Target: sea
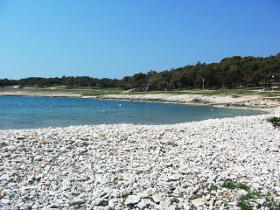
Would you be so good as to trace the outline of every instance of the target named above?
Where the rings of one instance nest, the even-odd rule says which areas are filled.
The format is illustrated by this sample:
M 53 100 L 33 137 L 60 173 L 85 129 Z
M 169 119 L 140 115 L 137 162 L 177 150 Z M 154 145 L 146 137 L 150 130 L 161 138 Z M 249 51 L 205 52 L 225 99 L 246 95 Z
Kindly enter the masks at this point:
M 138 102 L 115 100 L 88 99 L 84 98 L 50 97 L 36 97 L 14 96 L 0 96 L 0 129 L 26 129 L 35 128 L 58 127 L 63 127 L 77 125 L 119 124 L 121 123 L 132 124 L 144 124 L 148 125 L 173 124 L 179 123 L 205 120 L 209 119 L 262 114 L 260 111 L 243 109 L 221 108 L 217 108 L 209 106 L 204 106 L 163 103 Z

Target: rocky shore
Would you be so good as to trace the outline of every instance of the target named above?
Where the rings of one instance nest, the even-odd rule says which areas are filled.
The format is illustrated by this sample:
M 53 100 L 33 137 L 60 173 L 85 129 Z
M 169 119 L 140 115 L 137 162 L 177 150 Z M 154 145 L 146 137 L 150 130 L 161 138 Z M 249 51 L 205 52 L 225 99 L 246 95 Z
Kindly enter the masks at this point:
M 280 195 L 280 132 L 267 121 L 268 115 L 240 117 L 222 119 L 215 119 L 198 122 L 169 125 L 154 126 L 121 124 L 115 125 L 82 126 L 25 130 L 0 130 L 0 209 L 48 209 L 52 208 L 67 209 L 216 209 L 238 209 L 248 207 L 255 209 L 279 209 Z
M 254 95 L 248 95 L 233 97 L 230 95 L 214 95 L 192 94 L 170 94 L 166 93 L 148 94 L 150 93 L 142 94 L 129 94 L 125 93 L 121 94 L 105 94 L 94 96 L 84 96 L 79 93 L 75 92 L 65 92 L 55 91 L 51 92 L 41 91 L 14 90 L 14 91 L 8 90 L 10 91 L 0 91 L 0 96 L 20 96 L 43 97 L 69 97 L 86 98 L 107 99 L 120 100 L 143 101 L 155 102 L 174 103 L 186 104 L 199 105 L 205 105 L 233 107 L 255 108 L 260 109 L 269 109 L 265 111 L 271 111 L 269 110 L 276 107 L 280 107 L 280 101 L 279 97 L 267 97 L 265 98 L 258 94 Z
M 264 98 L 259 95 L 246 95 L 238 97 L 233 97 L 230 95 L 211 95 L 211 96 L 199 94 L 142 94 L 107 94 L 109 95 L 104 95 L 97 97 L 103 99 L 117 99 L 122 100 L 143 101 L 147 101 L 166 102 L 170 103 L 193 104 L 203 105 L 222 106 L 241 107 L 252 108 L 256 108 L 269 109 L 280 106 L 280 102 L 269 98 Z

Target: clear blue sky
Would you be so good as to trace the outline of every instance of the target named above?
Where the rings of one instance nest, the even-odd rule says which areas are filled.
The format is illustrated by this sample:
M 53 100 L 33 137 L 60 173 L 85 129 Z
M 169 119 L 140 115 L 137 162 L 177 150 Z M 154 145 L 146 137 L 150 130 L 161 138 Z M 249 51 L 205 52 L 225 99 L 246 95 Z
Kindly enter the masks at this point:
M 80 0 L 0 0 L 0 78 L 11 78 L 16 79 L 34 76 L 48 77 L 75 76 L 84 76 L 118 78 L 140 72 L 147 72 L 151 70 L 161 71 L 176 67 L 194 64 L 199 61 L 208 63 L 217 62 L 224 57 L 239 55 L 244 56 L 269 56 L 280 52 L 280 0 L 236 0 L 232 1 L 220 0 Z

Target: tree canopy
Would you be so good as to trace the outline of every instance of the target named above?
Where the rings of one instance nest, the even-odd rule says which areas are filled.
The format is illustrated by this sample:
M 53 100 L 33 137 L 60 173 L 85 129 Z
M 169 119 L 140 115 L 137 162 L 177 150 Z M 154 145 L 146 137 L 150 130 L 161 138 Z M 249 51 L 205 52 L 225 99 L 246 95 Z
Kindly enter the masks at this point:
M 279 82 L 280 78 L 280 52 L 277 55 L 268 57 L 251 57 L 253 56 L 244 57 L 236 56 L 222 59 L 219 63 L 213 63 L 207 64 L 199 62 L 195 65 L 189 65 L 175 69 L 167 70 L 161 72 L 151 71 L 147 73 L 138 73 L 131 76 L 127 76 L 120 80 L 107 78 L 99 79 L 86 76 L 80 77 L 61 77 L 49 78 L 33 77 L 17 80 L 0 79 L 0 86 L 20 85 L 20 87 L 29 86 L 50 87 L 48 86 L 63 85 L 69 87 L 79 86 L 80 87 L 87 87 L 108 88 L 119 87 L 124 89 L 151 90 L 166 90 L 202 88 L 203 79 L 205 88 L 213 89 L 226 88 L 230 89 L 240 87 L 247 87 L 268 86 L 272 86 L 272 79 L 275 82 Z

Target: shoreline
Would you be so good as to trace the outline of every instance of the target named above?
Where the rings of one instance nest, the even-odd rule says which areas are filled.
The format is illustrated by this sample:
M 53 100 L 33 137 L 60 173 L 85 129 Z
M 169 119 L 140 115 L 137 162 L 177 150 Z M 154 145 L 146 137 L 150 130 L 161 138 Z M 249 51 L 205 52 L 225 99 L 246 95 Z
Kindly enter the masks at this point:
M 207 96 L 196 94 L 175 95 L 171 94 L 133 94 L 129 95 L 125 94 L 115 94 L 113 95 L 105 95 L 96 98 L 105 99 L 113 99 L 131 101 L 151 102 L 168 103 L 181 104 L 190 105 L 209 106 L 225 108 L 229 108 L 248 109 L 258 110 L 270 113 L 272 113 L 280 107 L 280 102 L 269 101 L 271 100 L 267 98 L 262 98 L 259 96 L 242 96 L 238 98 L 234 98 L 230 96 L 216 95 L 211 96 Z
M 121 98 L 117 98 L 99 97 L 93 97 L 95 98 L 89 97 L 81 97 L 84 98 L 100 99 L 105 100 L 116 100 L 125 101 L 138 102 L 157 103 L 176 104 L 188 105 L 193 106 L 206 106 L 218 108 L 222 108 L 239 109 L 243 109 L 260 111 L 264 112 L 268 114 L 274 113 L 276 108 L 279 108 L 277 107 L 260 107 L 248 106 L 233 104 L 211 104 L 203 103 L 185 102 L 170 101 L 164 100 L 160 100 L 142 99 L 135 99 Z
M 12 91 L 0 91 L 0 96 L 18 96 L 41 97 L 67 97 L 76 98 L 112 100 L 118 100 L 138 102 L 145 102 L 166 103 L 181 104 L 199 106 L 209 106 L 221 108 L 227 108 L 250 109 L 262 111 L 269 113 L 273 113 L 280 108 L 280 102 L 275 102 L 268 98 L 262 98 L 258 95 L 248 96 L 243 96 L 236 98 L 229 96 L 220 95 L 206 96 L 199 94 L 179 94 L 181 95 L 158 93 L 160 94 L 151 94 L 147 93 L 139 94 L 112 94 L 97 96 L 84 96 L 78 93 L 74 93 L 52 92 L 54 93 L 44 92 Z

